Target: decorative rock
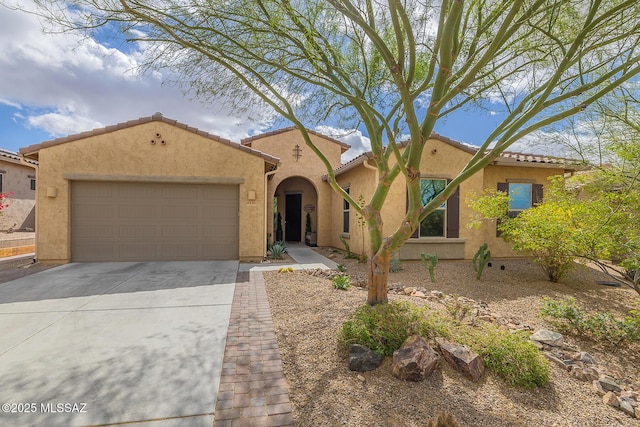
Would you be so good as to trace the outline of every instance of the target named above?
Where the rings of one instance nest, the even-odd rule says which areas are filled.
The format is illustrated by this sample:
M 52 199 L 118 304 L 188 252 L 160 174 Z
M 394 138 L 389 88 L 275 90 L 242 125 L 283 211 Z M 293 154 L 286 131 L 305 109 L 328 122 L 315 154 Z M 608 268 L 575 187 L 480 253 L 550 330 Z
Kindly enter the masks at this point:
M 568 371 L 569 367 L 566 363 L 565 362 L 565 361 L 561 359 L 556 355 L 555 354 L 548 351 L 544 351 L 543 354 L 548 359 Z
M 640 407 L 637 407 L 634 409 L 635 413 L 635 418 L 640 418 Z
M 632 417 L 635 417 L 635 410 L 629 402 L 625 400 L 620 400 L 619 406 L 622 411 L 626 414 Z
M 361 382 L 365 382 L 366 380 L 366 378 L 365 377 L 361 375 L 357 375 L 357 379 L 361 381 Z
M 597 371 L 593 369 L 588 367 L 572 366 L 571 369 L 571 375 L 575 378 L 582 381 L 589 382 L 597 381 L 599 379 L 599 375 Z
M 599 381 L 598 380 L 594 380 L 592 383 L 593 388 L 599 396 L 603 396 L 607 393 L 602 387 Z
M 435 290 L 434 290 L 430 292 L 430 295 L 439 298 L 443 298 L 444 295 L 443 292 Z
M 416 293 L 416 289 L 412 287 L 407 287 L 405 288 L 404 289 L 404 294 L 407 295 L 412 295 L 415 291 Z
M 426 295 L 421 291 L 416 291 L 410 295 L 412 296 L 424 299 L 426 298 Z
M 638 406 L 638 403 L 634 399 L 627 397 L 621 397 L 620 395 L 619 399 L 620 397 L 621 402 L 627 402 L 630 406 L 634 408 Z
M 480 356 L 465 346 L 450 342 L 440 338 L 436 338 L 436 341 L 440 349 L 445 360 L 453 367 L 462 373 L 473 382 L 477 382 L 484 372 L 484 365 Z
M 366 347 L 358 344 L 351 344 L 349 350 L 349 369 L 353 371 L 362 372 L 370 371 L 375 369 L 383 362 L 383 356 L 382 356 Z
M 579 360 L 583 362 L 588 365 L 596 365 L 597 363 L 593 357 L 588 353 L 583 351 L 582 350 L 579 354 L 579 358 L 576 360 Z
M 534 333 L 531 337 L 531 339 L 554 347 L 562 347 L 563 343 L 563 336 L 559 333 L 551 331 L 544 329 L 540 329 Z
M 413 381 L 422 381 L 434 371 L 439 361 L 440 357 L 420 335 L 414 335 L 409 337 L 393 355 L 392 372 L 398 379 Z
M 618 398 L 613 392 L 609 391 L 603 397 L 603 402 L 608 405 L 614 407 L 618 407 L 620 406 L 620 402 Z
M 605 391 L 620 392 L 621 388 L 618 383 L 613 380 L 613 379 L 606 377 L 601 377 L 599 380 L 600 384 Z

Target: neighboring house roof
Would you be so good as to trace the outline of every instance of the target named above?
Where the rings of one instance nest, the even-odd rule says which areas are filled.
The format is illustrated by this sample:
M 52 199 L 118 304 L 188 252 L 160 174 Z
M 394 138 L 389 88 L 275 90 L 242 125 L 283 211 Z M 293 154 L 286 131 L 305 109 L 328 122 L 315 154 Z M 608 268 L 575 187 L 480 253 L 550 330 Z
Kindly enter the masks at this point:
M 570 159 L 534 154 L 505 151 L 497 158 L 493 161 L 492 165 L 507 166 L 522 166 L 548 168 L 555 168 L 562 167 L 566 170 L 570 171 L 578 169 L 578 161 Z M 360 165 L 366 161 L 373 158 L 372 152 L 367 152 L 358 156 L 334 170 L 336 176 L 346 172 Z M 461 143 L 432 132 L 430 139 L 435 139 L 455 147 L 472 155 L 477 153 L 478 148 L 467 144 Z M 408 140 L 398 144 L 399 149 L 408 146 Z
M 21 161 L 21 157 L 18 153 L 0 148 L 0 161 L 6 161 L 12 163 L 30 167 L 34 167 L 38 165 L 37 161 L 29 159 L 25 159 L 26 164 Z
M 251 146 L 252 142 L 256 140 L 275 135 L 296 130 L 297 130 L 297 127 L 293 126 L 288 127 L 276 130 L 246 138 L 241 140 L 241 144 L 247 146 Z M 330 137 L 321 133 L 308 129 L 307 128 L 307 132 L 337 144 L 341 147 L 341 153 L 345 152 L 352 147 L 351 146 L 336 139 Z
M 161 113 L 156 113 L 150 117 L 144 117 L 110 126 L 55 139 L 26 147 L 20 149 L 20 153 L 24 156 L 36 160 L 41 149 L 87 138 L 112 132 L 155 121 L 169 124 L 187 131 L 232 147 L 263 158 L 271 166 L 270 170 L 274 169 L 279 163 L 279 159 L 262 152 L 206 132 L 169 118 L 164 117 Z

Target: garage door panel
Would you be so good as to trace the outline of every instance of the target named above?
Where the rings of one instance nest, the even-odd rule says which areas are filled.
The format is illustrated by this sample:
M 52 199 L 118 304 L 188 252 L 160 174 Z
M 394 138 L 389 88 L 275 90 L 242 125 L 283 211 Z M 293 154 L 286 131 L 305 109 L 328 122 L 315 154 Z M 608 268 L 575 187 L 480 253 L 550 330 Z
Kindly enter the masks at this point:
M 199 236 L 199 228 L 197 224 L 193 224 L 187 225 L 183 224 L 181 225 L 174 225 L 162 228 L 160 233 L 163 238 L 173 238 L 178 239 L 184 236 L 191 239 L 197 239 Z
M 121 205 L 118 209 L 118 217 L 123 218 L 151 219 L 156 218 L 158 211 L 158 207 L 151 205 Z M 140 199 L 139 202 L 143 203 L 145 199 Z
M 83 238 L 92 239 L 94 238 L 105 239 L 114 238 L 114 231 L 112 226 L 108 225 L 79 225 L 76 229 L 76 237 L 81 239 Z
M 154 239 L 156 235 L 157 231 L 157 227 L 154 225 L 145 224 L 131 225 L 123 225 L 119 226 L 118 237 L 122 239 Z
M 237 259 L 239 251 L 238 185 L 214 185 L 100 182 L 72 182 L 71 237 L 71 257 L 73 261 L 121 261 Z

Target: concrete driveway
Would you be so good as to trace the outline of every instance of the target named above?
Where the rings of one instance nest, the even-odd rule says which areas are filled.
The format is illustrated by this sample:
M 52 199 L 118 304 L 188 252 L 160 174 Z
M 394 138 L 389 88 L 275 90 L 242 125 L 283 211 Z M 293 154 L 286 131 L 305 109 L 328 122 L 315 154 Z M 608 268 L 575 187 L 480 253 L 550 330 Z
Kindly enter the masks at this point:
M 0 285 L 0 379 L 1 426 L 79 426 L 130 423 L 125 425 L 157 427 L 180 426 L 211 426 L 219 382 L 238 263 L 234 261 L 214 262 L 117 263 L 69 264 Z

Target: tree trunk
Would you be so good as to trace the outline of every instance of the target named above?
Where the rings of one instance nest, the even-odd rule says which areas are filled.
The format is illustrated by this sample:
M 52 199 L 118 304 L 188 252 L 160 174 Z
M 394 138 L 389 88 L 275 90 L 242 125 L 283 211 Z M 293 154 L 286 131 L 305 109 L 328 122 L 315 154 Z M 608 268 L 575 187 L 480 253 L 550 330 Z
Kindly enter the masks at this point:
M 371 256 L 369 261 L 368 286 L 368 295 L 367 304 L 371 306 L 388 302 L 388 296 L 387 292 L 389 269 L 391 256 L 391 252 L 383 252 Z

